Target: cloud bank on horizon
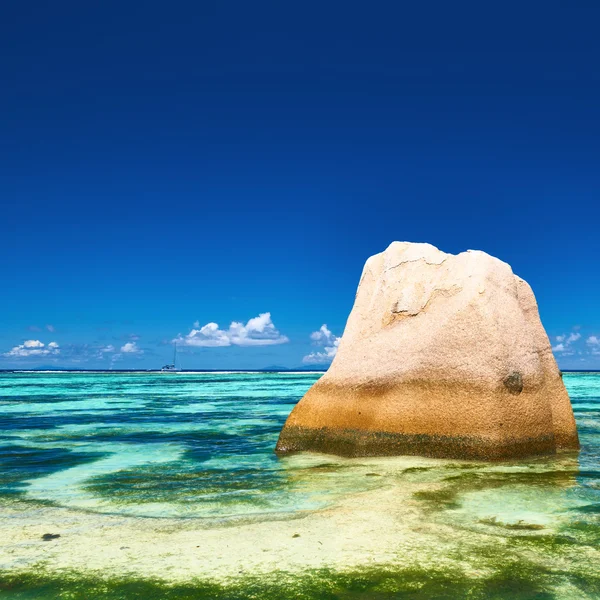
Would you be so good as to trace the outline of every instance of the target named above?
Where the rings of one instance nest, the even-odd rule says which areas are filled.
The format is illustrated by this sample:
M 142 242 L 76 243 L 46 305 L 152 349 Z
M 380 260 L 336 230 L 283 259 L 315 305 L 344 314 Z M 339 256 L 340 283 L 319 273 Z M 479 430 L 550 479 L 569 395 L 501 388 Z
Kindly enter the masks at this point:
M 124 341 L 119 344 L 93 342 L 80 344 L 72 343 L 60 344 L 55 341 L 45 343 L 38 339 L 28 339 L 0 354 L 0 357 L 8 362 L 25 362 L 35 366 L 36 359 L 50 359 L 53 364 L 71 363 L 75 364 L 99 361 L 108 361 L 112 368 L 115 363 L 128 359 L 138 362 L 143 359 L 152 360 L 155 353 L 151 346 L 140 347 L 138 340 L 141 336 L 129 333 L 127 337 L 129 341 Z M 191 349 L 198 348 L 236 347 L 257 347 L 274 346 L 290 342 L 290 338 L 279 331 L 272 319 L 270 311 L 249 319 L 246 323 L 232 321 L 227 329 L 223 329 L 214 321 L 201 326 L 197 320 L 188 334 L 184 335 L 180 334 L 170 341 Z M 600 335 L 589 333 L 584 335 L 577 326 L 569 333 L 551 336 L 553 353 L 557 359 L 570 360 L 573 367 L 592 358 L 600 356 Z M 312 332 L 309 337 L 314 349 L 302 358 L 303 365 L 329 365 L 336 355 L 341 339 L 330 330 L 326 323 L 317 330 Z
M 585 346 L 576 343 L 582 339 L 582 335 L 579 331 L 577 326 L 574 331 L 569 334 L 562 334 L 554 337 L 556 344 L 552 346 L 552 350 L 557 357 L 561 356 L 566 357 L 578 355 L 590 354 L 595 356 L 600 355 L 600 337 L 596 335 L 589 335 L 585 340 Z

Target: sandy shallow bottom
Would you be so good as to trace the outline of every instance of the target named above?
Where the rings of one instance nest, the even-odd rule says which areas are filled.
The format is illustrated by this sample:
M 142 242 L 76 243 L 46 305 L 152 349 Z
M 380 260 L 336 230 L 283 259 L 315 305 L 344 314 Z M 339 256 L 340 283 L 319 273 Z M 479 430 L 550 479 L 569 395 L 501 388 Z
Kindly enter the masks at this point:
M 4 583 L 4 594 L 28 598 L 41 582 L 55 581 L 55 597 L 93 597 L 89 582 L 146 581 L 164 587 L 143 593 L 147 597 L 163 597 L 170 588 L 178 598 L 184 596 L 177 584 L 217 586 L 199 597 L 405 597 L 463 597 L 600 598 L 600 522 L 578 487 L 578 457 L 568 456 L 539 460 L 529 465 L 464 463 L 407 457 L 399 458 L 349 460 L 311 456 L 311 460 L 363 479 L 373 489 L 344 496 L 328 508 L 314 511 L 261 515 L 235 519 L 153 518 L 104 514 L 20 501 L 3 503 L 0 522 L 0 569 L 9 576 Z M 362 580 L 362 588 L 347 596 L 348 582 L 328 596 L 321 579 L 336 587 L 338 577 Z M 137 597 L 134 592 L 120 596 L 109 584 L 105 596 Z M 69 589 L 69 582 L 77 582 L 80 596 Z M 47 533 L 61 535 L 47 542 L 41 538 Z M 426 592 L 431 578 L 437 583 L 434 591 Z

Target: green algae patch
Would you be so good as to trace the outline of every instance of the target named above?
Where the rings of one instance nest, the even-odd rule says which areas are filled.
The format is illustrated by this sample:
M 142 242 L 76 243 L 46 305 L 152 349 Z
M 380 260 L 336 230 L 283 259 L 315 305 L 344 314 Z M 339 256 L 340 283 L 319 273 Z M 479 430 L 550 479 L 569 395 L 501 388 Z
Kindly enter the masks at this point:
M 573 486 L 576 482 L 577 471 L 554 470 L 556 471 L 534 471 L 512 472 L 468 472 L 444 478 L 444 481 L 462 487 L 464 491 L 474 491 L 482 489 L 493 489 L 511 485 L 523 485 L 529 487 L 544 487 L 549 486 L 568 487 Z
M 262 472 L 258 469 L 238 469 L 233 477 L 229 470 L 221 469 L 203 470 L 205 469 L 175 471 L 170 467 L 160 465 L 118 471 L 90 478 L 83 487 L 87 491 L 97 496 L 117 501 L 132 503 L 181 501 L 186 502 L 192 500 L 199 501 L 206 497 L 223 496 L 223 502 L 228 500 L 226 493 L 250 493 L 259 491 L 263 493 L 275 487 L 281 487 L 286 483 L 283 475 L 276 472 Z M 262 499 L 255 497 L 252 501 L 260 503 Z
M 429 510 L 441 510 L 458 508 L 460 504 L 458 500 L 459 490 L 451 486 L 450 486 L 439 489 L 431 490 L 423 490 L 413 493 L 413 498 L 423 503 L 425 508 Z
M 520 520 L 516 523 L 506 523 L 499 521 L 494 517 L 484 519 L 479 519 L 479 523 L 492 526 L 499 527 L 511 530 L 522 531 L 536 531 L 543 530 L 545 527 L 539 524 L 530 523 Z
M 408 467 L 401 472 L 401 475 L 407 475 L 417 473 L 422 473 L 430 471 L 434 469 L 434 467 Z
M 393 570 L 382 568 L 340 573 L 325 569 L 310 571 L 296 575 L 279 573 L 263 578 L 249 576 L 226 582 L 196 581 L 172 584 L 141 579 L 81 577 L 74 573 L 62 576 L 0 573 L 0 597 L 17 600 L 55 599 L 84 600 L 99 598 L 110 600 L 194 599 L 227 600 L 274 599 L 323 600 L 375 600 L 421 598 L 428 600 L 466 598 L 481 600 L 510 598 L 514 600 L 536 599 L 541 600 L 556 598 L 550 591 L 552 581 L 542 572 L 535 573 L 522 564 L 518 569 L 513 564 L 486 577 L 469 577 L 457 569 L 429 570 L 417 568 Z
M 539 489 L 548 490 L 567 489 L 575 485 L 577 472 L 564 470 L 550 471 L 523 471 L 519 472 L 475 470 L 472 465 L 464 465 L 464 472 L 443 477 L 435 489 L 420 490 L 413 493 L 413 498 L 422 503 L 424 509 L 430 511 L 441 511 L 461 508 L 463 497 L 471 493 L 504 488 L 523 489 Z M 493 517 L 489 519 L 480 519 L 479 523 L 489 525 L 503 526 L 508 529 L 541 529 L 535 524 L 528 524 L 524 522 L 512 524 L 504 524 L 494 521 Z
M 144 505 L 156 506 L 162 505 L 160 516 L 198 516 L 207 518 L 241 516 L 279 512 L 287 514 L 323 508 L 348 495 L 376 488 L 382 484 L 376 478 L 370 477 L 365 481 L 365 467 L 331 462 L 287 467 L 278 460 L 257 462 L 256 466 L 236 465 L 234 456 L 230 466 L 210 465 L 196 465 L 187 461 L 140 465 L 91 476 L 79 485 L 82 492 L 104 503 L 103 510 L 116 512 L 136 509 L 139 515 L 146 516 Z

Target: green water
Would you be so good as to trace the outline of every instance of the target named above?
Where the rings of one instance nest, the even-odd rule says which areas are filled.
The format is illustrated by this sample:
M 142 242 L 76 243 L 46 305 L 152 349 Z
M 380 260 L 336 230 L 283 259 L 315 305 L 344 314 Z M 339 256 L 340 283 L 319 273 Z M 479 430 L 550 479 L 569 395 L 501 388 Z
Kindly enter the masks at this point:
M 582 452 L 520 462 L 480 463 L 402 457 L 381 459 L 349 459 L 309 454 L 278 458 L 273 451 L 279 430 L 293 406 L 320 375 L 312 374 L 0 373 L 0 598 L 600 598 L 600 374 L 565 374 L 582 441 Z M 60 536 L 44 541 L 44 533 Z

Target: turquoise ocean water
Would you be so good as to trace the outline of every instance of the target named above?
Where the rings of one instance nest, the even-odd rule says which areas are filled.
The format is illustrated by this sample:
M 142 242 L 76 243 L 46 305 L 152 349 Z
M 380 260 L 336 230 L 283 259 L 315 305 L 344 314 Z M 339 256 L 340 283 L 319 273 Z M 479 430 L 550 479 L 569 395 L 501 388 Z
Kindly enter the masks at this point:
M 273 451 L 280 428 L 294 405 L 320 375 L 285 373 L 0 373 L 0 598 L 64 597 L 187 598 L 305 597 L 310 598 L 600 598 L 600 373 L 565 374 L 582 441 L 582 452 L 520 462 L 492 464 L 415 458 L 347 459 L 310 454 L 278 458 Z M 186 544 L 205 553 L 202 560 L 192 561 Z M 43 540 L 44 533 L 59 537 Z

